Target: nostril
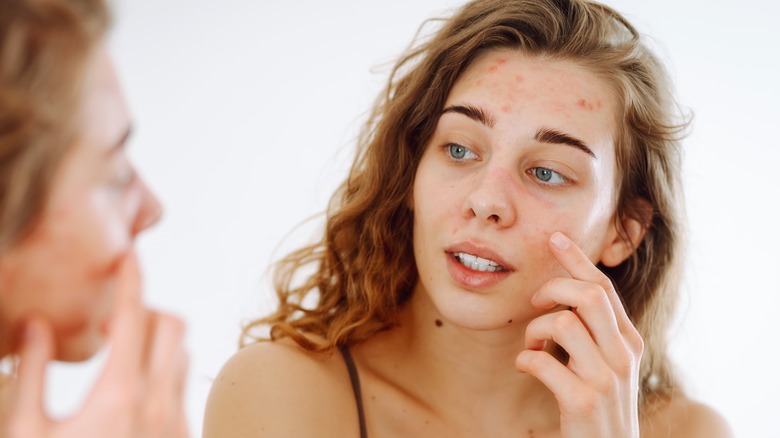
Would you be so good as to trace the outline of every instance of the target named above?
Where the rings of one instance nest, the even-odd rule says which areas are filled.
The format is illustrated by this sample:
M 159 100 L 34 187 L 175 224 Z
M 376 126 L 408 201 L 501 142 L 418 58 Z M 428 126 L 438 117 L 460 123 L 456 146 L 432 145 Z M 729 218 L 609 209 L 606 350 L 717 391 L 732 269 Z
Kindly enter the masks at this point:
M 500 219 L 499 215 L 493 214 L 489 216 L 488 219 L 489 220 L 495 223 L 499 223 Z

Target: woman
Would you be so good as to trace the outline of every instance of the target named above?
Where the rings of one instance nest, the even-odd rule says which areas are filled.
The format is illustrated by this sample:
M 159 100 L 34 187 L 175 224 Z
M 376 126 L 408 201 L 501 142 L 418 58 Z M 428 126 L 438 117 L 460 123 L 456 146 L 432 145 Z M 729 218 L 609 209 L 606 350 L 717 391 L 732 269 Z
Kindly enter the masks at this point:
M 0 407 L 0 435 L 16 437 L 79 437 L 83 436 L 144 437 L 187 436 L 182 401 L 187 358 L 182 346 L 183 324 L 178 318 L 145 308 L 141 302 L 140 279 L 133 248 L 136 236 L 159 219 L 162 207 L 135 171 L 124 149 L 130 133 L 130 117 L 103 41 L 109 22 L 107 7 L 101 0 L 2 0 L 0 19 L 0 238 L 0 357 L 6 360 L 20 359 L 14 374 L 3 379 Z M 43 407 L 45 366 L 50 360 L 79 361 L 92 357 L 107 340 L 111 350 L 103 372 L 80 410 L 70 418 L 59 420 L 49 419 Z
M 287 256 L 276 269 L 277 312 L 246 327 L 271 325 L 270 340 L 243 347 L 224 367 L 210 394 L 204 427 L 204 436 L 577 436 L 600 437 L 655 436 L 708 437 L 729 436 L 728 428 L 717 413 L 687 398 L 678 387 L 667 356 L 665 333 L 677 289 L 682 239 L 679 142 L 686 124 L 678 119 L 663 68 L 624 18 L 608 7 L 583 0 L 475 0 L 444 22 L 437 32 L 399 62 L 362 135 L 350 175 L 332 201 L 322 241 Z

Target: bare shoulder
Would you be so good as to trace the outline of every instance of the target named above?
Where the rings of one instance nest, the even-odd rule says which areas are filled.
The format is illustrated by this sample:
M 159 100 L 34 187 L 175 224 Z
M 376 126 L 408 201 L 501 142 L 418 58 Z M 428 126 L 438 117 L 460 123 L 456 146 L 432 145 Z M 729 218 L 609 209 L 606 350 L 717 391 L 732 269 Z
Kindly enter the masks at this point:
M 223 367 L 212 386 L 206 408 L 203 431 L 203 437 L 312 436 L 349 436 L 357 433 L 358 422 L 355 404 L 346 367 L 338 351 L 327 353 L 313 353 L 302 349 L 293 342 L 286 341 L 264 342 L 245 347 L 237 352 Z
M 733 437 L 733 433 L 722 415 L 710 407 L 682 395 L 675 395 L 655 403 L 645 413 L 642 433 L 642 437 L 663 438 L 683 437 L 690 438 L 728 438 Z

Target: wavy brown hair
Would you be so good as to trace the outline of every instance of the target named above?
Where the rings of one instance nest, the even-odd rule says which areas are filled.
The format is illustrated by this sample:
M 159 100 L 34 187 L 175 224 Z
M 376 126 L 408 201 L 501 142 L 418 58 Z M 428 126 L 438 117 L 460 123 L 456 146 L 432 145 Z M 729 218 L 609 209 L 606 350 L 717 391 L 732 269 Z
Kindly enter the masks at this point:
M 335 346 L 354 344 L 394 325 L 418 278 L 412 247 L 412 213 L 407 204 L 421 155 L 435 128 L 449 92 L 462 73 L 480 53 L 497 48 L 513 48 L 529 56 L 571 61 L 598 74 L 611 88 L 618 102 L 616 142 L 618 200 L 614 219 L 624 239 L 628 239 L 620 220 L 629 216 L 646 225 L 647 231 L 631 257 L 615 268 L 599 267 L 612 279 L 623 300 L 628 314 L 646 342 L 640 372 L 641 397 L 669 392 L 675 384 L 667 356 L 666 331 L 679 285 L 679 265 L 681 260 L 682 208 L 680 181 L 680 140 L 686 126 L 674 101 L 664 68 L 643 42 L 637 30 L 612 8 L 593 2 L 581 0 L 476 0 L 467 4 L 398 61 L 359 138 L 357 155 L 348 177 L 330 201 L 323 240 L 293 252 L 276 264 L 274 281 L 280 307 L 270 315 L 245 326 L 241 342 L 262 339 L 250 333 L 257 326 L 270 326 L 270 340 L 288 336 L 308 351 L 327 351 Z M 318 298 L 314 306 L 303 306 L 303 299 L 312 293 Z M 313 267 L 315 273 L 301 277 Z
M 55 172 L 75 138 L 74 120 L 82 94 L 83 74 L 88 56 L 102 40 L 109 26 L 109 12 L 103 0 L 0 0 L 0 255 L 32 230 L 44 207 Z

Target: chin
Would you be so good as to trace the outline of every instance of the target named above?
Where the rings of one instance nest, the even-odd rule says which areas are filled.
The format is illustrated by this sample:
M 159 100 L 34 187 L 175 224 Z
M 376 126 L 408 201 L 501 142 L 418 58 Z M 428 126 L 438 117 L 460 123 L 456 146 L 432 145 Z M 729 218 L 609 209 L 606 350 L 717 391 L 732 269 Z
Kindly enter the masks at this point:
M 487 297 L 472 293 L 459 291 L 447 296 L 435 297 L 434 302 L 439 301 L 435 305 L 444 318 L 454 325 L 470 330 L 481 331 L 488 331 L 501 329 L 509 327 L 524 319 L 528 319 L 527 309 L 516 308 L 496 297 Z M 452 295 L 461 295 L 454 299 Z

